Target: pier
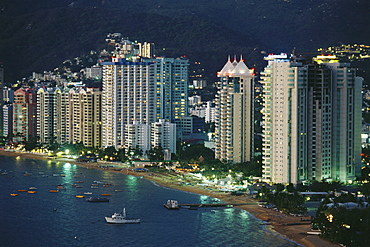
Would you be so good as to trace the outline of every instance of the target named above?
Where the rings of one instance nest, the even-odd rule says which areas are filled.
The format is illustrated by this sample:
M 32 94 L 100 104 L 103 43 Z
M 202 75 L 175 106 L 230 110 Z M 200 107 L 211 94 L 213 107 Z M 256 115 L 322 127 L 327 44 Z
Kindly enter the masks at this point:
M 229 203 L 210 203 L 208 204 L 177 204 L 181 207 L 231 207 L 243 205 L 250 205 L 254 203 L 237 203 L 233 204 Z

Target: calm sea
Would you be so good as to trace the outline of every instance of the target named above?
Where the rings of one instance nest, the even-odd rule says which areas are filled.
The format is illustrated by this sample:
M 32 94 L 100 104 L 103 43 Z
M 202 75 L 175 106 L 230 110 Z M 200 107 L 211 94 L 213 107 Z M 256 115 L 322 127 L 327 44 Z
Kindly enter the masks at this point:
M 0 156 L 0 173 L 7 171 L 8 175 L 0 175 L 0 246 L 157 246 L 270 246 L 295 246 L 297 245 L 265 230 L 260 221 L 255 219 L 245 211 L 234 208 L 201 208 L 197 210 L 182 209 L 177 211 L 168 210 L 162 206 L 169 199 L 175 199 L 182 203 L 210 203 L 217 200 L 209 197 L 161 187 L 147 180 L 112 172 L 88 169 L 67 163 Z M 126 208 L 128 218 L 141 218 L 141 224 L 116 225 L 106 224 L 104 217 L 119 211 Z M 111 194 L 109 203 L 88 203 L 85 198 L 75 198 L 85 192 L 92 192 L 92 196 L 101 196 L 101 194 Z M 96 184 L 95 180 L 113 185 L 104 188 L 102 183 L 96 188 L 91 188 L 91 184 Z M 29 190 L 30 187 L 37 187 L 37 193 L 17 192 L 19 190 Z M 58 193 L 50 193 L 61 184 L 66 188 Z M 16 191 L 18 196 L 9 196 Z M 76 184 L 83 187 L 78 188 L 72 184 Z M 27 173 L 32 175 L 23 176 Z

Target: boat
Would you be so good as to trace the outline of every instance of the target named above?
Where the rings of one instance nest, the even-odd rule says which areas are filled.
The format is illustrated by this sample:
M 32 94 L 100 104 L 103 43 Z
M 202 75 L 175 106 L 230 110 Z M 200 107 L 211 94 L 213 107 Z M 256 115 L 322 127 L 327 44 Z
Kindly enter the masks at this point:
M 34 190 L 29 190 L 28 193 L 31 194 L 35 194 L 37 192 Z
M 14 193 L 9 194 L 12 196 L 18 196 L 18 194 Z
M 85 195 L 91 195 L 93 193 L 91 192 L 84 192 Z
M 29 190 L 37 190 L 37 188 L 35 187 L 30 187 Z
M 136 223 L 140 223 L 140 219 L 139 218 L 127 219 L 126 214 L 126 210 L 124 207 L 121 215 L 121 213 L 115 213 L 110 217 L 105 217 L 106 222 L 108 223 L 123 224 Z
M 57 189 L 55 190 L 49 190 L 49 192 L 54 193 L 58 193 L 60 191 Z
M 109 202 L 109 200 L 110 199 L 106 198 L 91 197 L 86 200 L 89 202 Z
M 165 207 L 170 210 L 178 210 L 180 208 L 177 201 L 175 200 L 168 200 L 166 204 L 164 204 Z
M 77 195 L 74 197 L 79 198 L 85 198 L 85 196 L 83 195 Z
M 100 194 L 103 196 L 111 196 L 111 194 Z
M 21 189 L 19 189 L 18 192 L 27 192 L 27 190 Z

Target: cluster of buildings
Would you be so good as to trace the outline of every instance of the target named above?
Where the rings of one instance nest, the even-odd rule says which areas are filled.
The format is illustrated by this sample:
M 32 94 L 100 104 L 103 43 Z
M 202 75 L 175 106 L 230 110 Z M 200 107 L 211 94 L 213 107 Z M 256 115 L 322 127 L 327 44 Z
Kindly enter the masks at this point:
M 14 142 L 34 139 L 40 143 L 50 144 L 56 142 L 60 144 L 81 142 L 86 146 L 100 148 L 113 147 L 118 148 L 139 148 L 144 152 L 159 146 L 168 153 L 176 153 L 176 141 L 191 137 L 197 121 L 191 115 L 197 116 L 207 123 L 215 123 L 212 144 L 216 158 L 226 163 L 239 163 L 252 161 L 256 154 L 254 143 L 257 134 L 262 138 L 262 156 L 263 180 L 278 183 L 293 183 L 323 179 L 350 182 L 358 175 L 361 164 L 361 138 L 362 78 L 356 76 L 356 69 L 332 56 L 320 56 L 313 58 L 289 56 L 285 54 L 266 56 L 267 65 L 262 73 L 259 82 L 253 69 L 248 68 L 243 59 L 229 59 L 218 73 L 217 92 L 214 101 L 202 102 L 199 96 L 188 97 L 188 71 L 189 61 L 186 57 L 176 58 L 158 57 L 154 55 L 154 44 L 131 42 L 122 38 L 119 34 L 110 34 L 106 40 L 114 47 L 113 56 L 86 70 L 86 76 L 102 79 L 102 88 L 89 88 L 80 84 L 66 84 L 53 87 L 40 84 L 36 87 L 20 88 L 14 91 L 2 87 L 2 134 Z M 262 116 L 262 133 L 256 133 L 255 105 L 257 97 L 256 84 L 262 88 L 263 107 L 260 112 Z M 199 79 L 192 87 L 203 88 L 205 81 Z M 3 72 L 0 67 L 0 84 Z
M 188 114 L 188 71 L 189 61 L 185 58 L 154 57 L 154 44 L 132 42 L 119 37 L 119 34 L 113 34 L 109 42 L 114 42 L 115 49 L 110 59 L 102 61 L 96 66 L 86 69 L 86 76 L 102 77 L 102 88 L 89 88 L 79 83 L 66 83 L 53 86 L 41 83 L 36 83 L 35 87 L 22 87 L 14 91 L 8 88 L 2 90 L 4 102 L 3 107 L 2 134 L 14 142 L 29 141 L 33 140 L 43 144 L 51 144 L 55 142 L 59 144 L 74 143 L 83 143 L 86 147 L 104 148 L 112 146 L 118 149 L 125 148 L 140 148 L 144 153 L 154 147 L 161 147 L 171 153 L 176 153 L 176 141 L 184 138 L 192 133 L 192 119 Z
M 297 57 L 280 54 L 265 57 L 268 63 L 261 75 L 260 82 L 262 86 L 263 107 L 261 111 L 262 115 L 262 159 L 263 181 L 271 181 L 277 183 L 293 183 L 317 180 L 352 182 L 360 173 L 361 163 L 362 89 L 362 78 L 356 76 L 356 69 L 348 63 L 339 61 L 336 56 L 318 56 L 314 58 Z M 256 79 L 253 70 L 249 69 L 242 60 L 233 62 L 229 60 L 218 74 L 220 78 L 216 100 L 216 125 L 215 154 L 218 159 L 233 163 L 251 161 L 254 155 L 253 141 L 254 129 L 254 105 L 255 99 L 253 87 Z

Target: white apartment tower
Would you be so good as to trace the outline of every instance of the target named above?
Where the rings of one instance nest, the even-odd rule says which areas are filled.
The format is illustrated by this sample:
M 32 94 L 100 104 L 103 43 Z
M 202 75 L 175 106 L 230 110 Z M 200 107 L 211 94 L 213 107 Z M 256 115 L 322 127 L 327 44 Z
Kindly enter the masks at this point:
M 126 147 L 134 149 L 138 148 L 141 149 L 145 154 L 145 152 L 150 150 L 150 125 L 148 124 L 139 124 L 135 122 L 131 124 L 126 124 L 126 138 L 125 136 L 126 143 Z
M 130 62 L 123 58 L 113 58 L 111 62 L 102 62 L 103 72 L 102 114 L 102 147 L 114 146 L 116 148 L 121 148 L 125 147 L 125 126 L 134 122 L 141 124 L 149 124 L 156 121 L 156 88 L 155 65 L 151 62 Z
M 253 156 L 254 130 L 253 124 L 254 98 L 254 87 L 255 77 L 253 69 L 248 68 L 242 59 L 238 62 L 235 58 L 233 62 L 229 58 L 221 71 L 217 73 L 220 80 L 218 87 L 218 91 L 215 103 L 216 107 L 215 126 L 216 137 L 215 138 L 215 157 L 221 161 L 237 163 L 250 161 Z
M 162 146 L 163 150 L 168 149 L 170 153 L 176 153 L 176 124 L 171 123 L 167 122 L 163 119 L 158 120 L 160 121 L 151 124 L 151 146 L 153 147 L 157 147 Z
M 101 63 L 103 70 L 102 125 L 103 143 L 103 147 L 114 146 L 117 148 L 127 147 L 125 140 L 125 125 L 134 123 L 141 124 L 150 124 L 155 122 L 160 119 L 164 119 L 169 122 L 175 123 L 182 128 L 183 119 L 187 117 L 188 104 L 187 106 L 188 96 L 187 92 L 188 86 L 188 59 L 184 58 L 148 58 L 130 57 L 131 61 L 121 58 L 113 58 L 111 62 L 105 62 Z
M 333 56 L 322 56 L 314 59 L 290 58 L 285 54 L 271 55 L 266 58 L 268 64 L 261 76 L 263 87 L 264 98 L 263 117 L 263 180 L 278 183 L 294 183 L 317 180 L 331 180 L 347 182 L 355 178 L 359 171 L 361 147 L 360 143 L 361 119 L 361 96 L 362 78 L 356 77 L 355 69 L 351 67 L 349 63 L 341 63 Z
M 62 119 L 62 115 L 58 115 L 57 94 L 62 92 L 59 88 L 50 88 L 42 87 L 37 90 L 37 117 L 38 115 L 37 124 L 37 134 L 40 143 L 47 144 L 51 144 L 57 141 L 57 137 L 56 133 L 57 129 L 58 117 Z
M 100 90 L 96 88 L 74 88 L 68 91 L 68 100 L 66 112 L 67 120 L 67 132 L 66 134 L 68 143 L 74 143 L 81 142 L 87 147 L 101 147 L 102 140 L 101 135 L 101 100 L 102 94 Z

